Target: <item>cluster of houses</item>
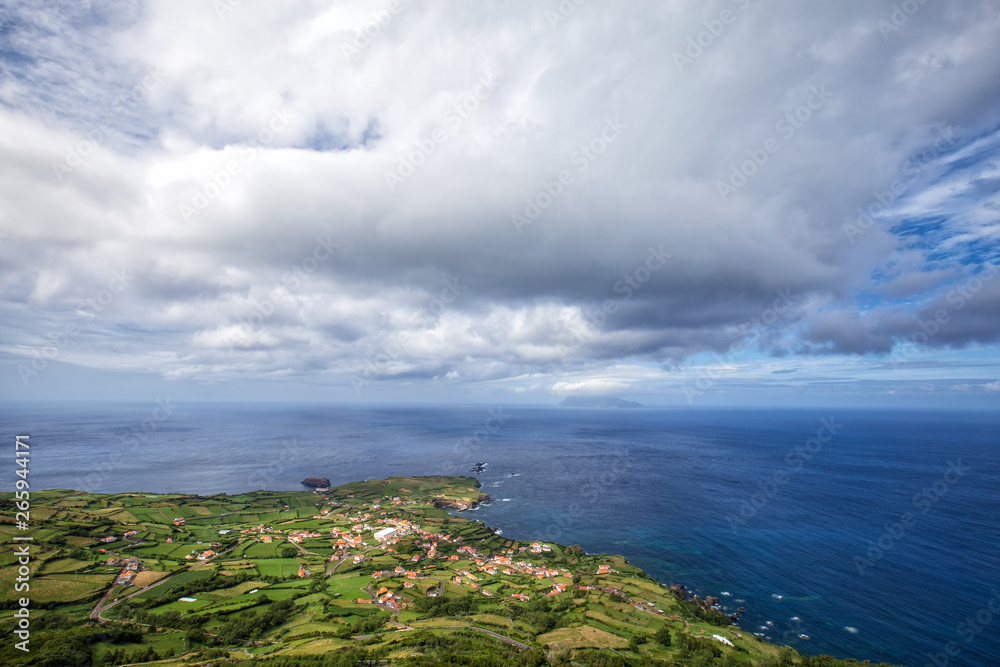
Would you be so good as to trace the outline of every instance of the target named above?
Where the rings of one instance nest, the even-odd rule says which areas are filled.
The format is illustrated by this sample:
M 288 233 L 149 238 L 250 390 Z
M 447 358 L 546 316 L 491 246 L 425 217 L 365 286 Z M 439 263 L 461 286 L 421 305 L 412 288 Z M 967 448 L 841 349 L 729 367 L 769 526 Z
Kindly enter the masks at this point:
M 199 553 L 195 550 L 190 554 L 185 555 L 185 560 L 191 560 L 196 559 L 202 561 L 206 561 L 210 559 L 216 555 L 215 551 L 211 549 L 208 549 Z M 218 543 L 212 543 L 212 546 L 218 546 Z
M 599 589 L 604 592 L 620 598 L 632 606 L 640 610 L 644 610 L 653 611 L 660 614 L 665 612 L 661 609 L 657 608 L 653 603 L 646 601 L 633 599 L 625 592 L 610 586 Z
M 331 533 L 335 539 L 334 546 L 339 549 L 353 548 L 362 546 L 364 544 L 362 536 L 353 534 L 352 532 L 333 529 Z
M 142 566 L 138 557 L 130 557 L 126 562 L 124 570 L 120 573 L 115 582 L 117 584 L 127 586 L 132 584 L 137 573 L 141 570 Z M 115 558 L 110 558 L 107 563 L 114 564 L 121 562 L 121 559 Z
M 116 541 L 120 539 L 130 540 L 138 535 L 140 531 L 138 530 L 130 530 L 123 533 L 122 537 L 120 538 L 112 534 L 99 539 L 99 542 L 107 544 Z
M 258 535 L 270 537 L 270 534 L 281 534 L 282 531 L 273 528 L 264 524 L 259 524 L 258 526 L 246 528 L 240 530 L 240 535 L 243 536 L 256 534 Z M 227 534 L 233 531 L 229 530 L 224 532 L 220 529 L 219 534 Z
M 323 508 L 317 516 L 325 519 L 353 522 L 349 531 L 335 527 L 330 531 L 336 548 L 342 550 L 365 547 L 365 534 L 389 553 L 395 553 L 394 545 L 404 536 L 415 535 L 424 551 L 407 559 L 414 564 L 425 558 L 437 559 L 439 544 L 460 544 L 463 540 L 461 536 L 427 531 L 406 519 L 385 516 L 386 510 L 377 518 L 371 514 L 384 506 L 398 506 L 405 503 L 399 496 L 385 496 L 384 500 L 371 503 L 369 512 L 361 508 L 335 513 L 332 507 Z M 536 578 L 553 580 L 553 587 L 545 596 L 555 596 L 567 591 L 568 585 L 554 581 L 555 577 L 571 577 L 570 570 L 515 559 L 520 554 L 542 554 L 554 550 L 550 544 L 536 542 L 518 549 L 503 549 L 498 556 L 487 557 L 473 546 L 465 545 L 457 547 L 457 554 L 448 556 L 448 561 L 471 560 L 476 568 L 457 570 L 451 581 L 458 585 L 465 585 L 487 597 L 493 597 L 494 593 L 481 586 L 482 579 L 473 572 L 490 576 L 525 574 Z M 321 533 L 310 530 L 299 530 L 283 535 L 282 531 L 263 524 L 239 530 L 241 536 L 256 536 L 263 544 L 286 538 L 289 542 L 300 543 L 307 539 L 324 537 Z M 388 609 L 401 609 L 405 599 L 384 585 L 373 599 L 358 598 L 358 603 L 376 603 Z M 424 577 L 423 570 L 408 570 L 400 565 L 392 571 L 378 571 L 371 575 L 376 580 L 386 576 L 405 576 L 404 588 L 411 589 L 416 586 L 415 580 Z M 117 583 L 130 585 L 141 566 L 138 558 L 130 558 L 126 569 L 118 576 Z M 623 598 L 628 603 L 640 609 L 660 610 L 640 600 L 633 600 L 621 591 L 609 587 L 602 590 Z M 184 558 L 205 561 L 216 555 L 214 550 L 208 549 L 199 553 L 195 550 Z M 507 600 L 527 602 L 532 598 L 526 593 L 519 592 L 508 595 Z M 617 573 L 610 565 L 599 565 L 596 574 L 601 575 Z M 358 553 L 351 558 L 355 565 L 367 560 L 366 554 Z M 297 576 L 306 578 L 313 573 L 300 566 Z M 126 539 L 139 535 L 139 531 L 133 530 L 122 535 Z M 177 517 L 173 522 L 175 526 L 184 526 L 185 518 Z M 119 538 L 108 536 L 101 540 L 107 544 Z M 596 586 L 572 586 L 585 590 L 594 590 Z M 218 531 L 221 536 L 235 531 L 224 529 Z M 121 559 L 108 559 L 108 565 L 119 563 Z M 436 587 L 428 591 L 428 595 L 438 595 Z
M 409 571 L 401 566 L 397 566 L 392 572 L 380 571 L 373 572 L 371 576 L 376 579 L 386 576 L 404 576 L 410 579 L 415 579 L 422 575 L 422 571 Z
M 546 548 L 552 550 L 550 546 L 537 543 L 528 547 L 522 547 L 518 550 L 506 549 L 502 551 L 503 555 L 487 558 L 474 547 L 466 545 L 457 548 L 458 554 L 447 557 L 449 561 L 460 561 L 463 556 L 475 562 L 477 572 L 490 576 L 524 574 L 530 575 L 540 579 L 572 576 L 567 568 L 553 568 L 524 561 L 515 560 L 514 555 L 529 550 L 540 552 Z M 494 593 L 480 586 L 481 578 L 468 569 L 456 570 L 451 582 L 457 585 L 468 585 L 471 590 L 480 592 L 484 596 L 493 597 Z M 376 579 L 386 576 L 394 576 L 405 575 L 409 580 L 423 575 L 421 571 L 408 571 L 401 566 L 397 566 L 394 571 L 380 571 L 373 573 L 372 577 Z M 567 590 L 567 584 L 553 582 L 553 587 L 546 596 L 559 595 Z M 516 593 L 506 599 L 528 602 L 531 596 L 523 593 Z M 607 574 L 615 572 L 609 565 L 600 565 L 597 574 Z M 421 543 L 424 547 L 429 549 L 426 555 L 432 557 L 432 550 L 436 545 L 437 541 Z M 584 590 L 593 590 L 594 586 L 578 586 Z M 404 587 L 413 588 L 412 582 L 404 582 Z M 417 555 L 409 560 L 416 561 L 421 557 Z M 433 537 L 440 539 L 444 536 L 434 535 Z
M 403 598 L 386 587 L 383 587 L 378 590 L 375 600 L 364 598 L 357 598 L 358 604 L 368 604 L 376 602 L 384 607 L 395 610 L 402 609 Z
M 295 543 L 301 543 L 303 540 L 311 538 L 319 538 L 323 536 L 319 533 L 314 531 L 297 531 L 290 533 L 287 537 L 287 541 Z
M 386 548 L 387 553 L 394 553 L 393 547 L 403 536 L 414 534 L 422 540 L 417 544 L 427 550 L 422 554 L 413 555 L 408 561 L 415 563 L 423 558 L 434 559 L 438 556 L 437 548 L 440 543 L 457 543 L 462 541 L 461 537 L 429 532 L 405 519 L 393 518 L 373 518 L 371 512 L 358 513 L 354 515 L 340 514 L 326 517 L 358 522 L 352 526 L 352 533 L 336 529 L 332 531 L 335 537 L 339 537 L 336 546 L 343 548 L 363 546 L 363 537 L 354 533 L 373 531 L 372 536 L 377 543 Z M 458 546 L 457 553 L 449 556 L 448 560 L 453 562 L 468 558 L 476 563 L 476 571 L 491 576 L 503 575 L 528 574 L 540 579 L 572 576 L 566 568 L 553 568 L 523 560 L 515 560 L 516 555 L 522 553 L 541 554 L 551 552 L 553 548 L 550 544 L 536 542 L 518 549 L 504 549 L 499 556 L 488 558 L 471 545 Z M 478 591 L 485 596 L 492 597 L 493 593 L 479 584 L 480 578 L 468 570 L 458 570 L 451 581 L 458 585 L 467 585 L 474 591 Z M 405 581 L 403 585 L 408 589 L 414 587 L 413 579 L 424 576 L 421 570 L 409 571 L 398 565 L 394 571 L 376 571 L 371 575 L 375 579 L 390 576 L 403 576 L 412 581 Z M 567 591 L 567 584 L 553 582 L 553 587 L 546 596 L 554 596 Z M 508 599 L 529 602 L 530 596 L 524 593 L 514 593 Z M 609 574 L 617 572 L 608 565 L 600 565 L 596 574 Z M 390 503 L 396 505 L 402 504 L 402 498 L 386 496 Z M 376 501 L 370 506 L 373 511 L 381 508 L 383 503 Z M 354 556 L 353 563 L 360 563 L 365 559 L 361 554 Z M 385 588 L 380 594 L 379 602 L 389 592 Z M 578 586 L 582 589 L 589 590 L 594 586 Z

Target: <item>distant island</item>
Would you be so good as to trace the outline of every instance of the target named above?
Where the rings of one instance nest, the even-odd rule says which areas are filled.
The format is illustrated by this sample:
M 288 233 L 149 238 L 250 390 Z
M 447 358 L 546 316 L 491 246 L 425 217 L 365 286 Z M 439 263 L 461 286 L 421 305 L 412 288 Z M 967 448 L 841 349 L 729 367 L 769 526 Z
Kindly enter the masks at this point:
M 559 402 L 559 406 L 567 407 L 586 408 L 634 408 L 643 407 L 640 403 L 626 400 L 615 397 L 603 396 L 569 396 Z
M 542 540 L 509 538 L 479 522 L 451 514 L 489 500 L 474 477 L 438 477 L 372 479 L 314 491 L 259 491 L 229 495 L 134 493 L 102 494 L 68 490 L 31 491 L 30 592 L 14 592 L 14 566 L 4 567 L 9 585 L 0 588 L 0 631 L 9 639 L 0 646 L 0 665 L 109 666 L 153 663 L 161 667 L 236 665 L 240 667 L 353 667 L 357 665 L 577 665 L 626 667 L 707 665 L 845 667 L 858 663 L 826 657 L 815 658 L 767 642 L 733 624 L 714 597 L 692 597 L 681 584 L 663 585 L 619 555 L 587 554 L 580 548 Z M 0 533 L 15 534 L 14 493 L 1 493 Z M 29 620 L 28 653 L 15 647 L 15 629 L 24 626 Z M 14 543 L 0 545 L 0 563 L 15 563 Z

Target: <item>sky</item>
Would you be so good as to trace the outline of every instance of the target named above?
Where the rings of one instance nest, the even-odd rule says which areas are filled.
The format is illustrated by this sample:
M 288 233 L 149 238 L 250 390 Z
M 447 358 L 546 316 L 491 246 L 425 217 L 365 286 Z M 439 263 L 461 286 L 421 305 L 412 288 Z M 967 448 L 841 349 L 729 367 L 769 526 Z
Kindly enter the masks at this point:
M 998 407 L 1000 397 L 1000 1 L 842 0 L 835 3 L 741 0 L 606 3 L 578 0 L 412 3 L 405 0 L 267 2 L 250 0 L 53 2 L 7 0 L 0 8 L 0 398 L 7 400 L 79 399 L 553 404 L 570 395 L 609 395 L 661 406 L 859 405 L 869 407 Z

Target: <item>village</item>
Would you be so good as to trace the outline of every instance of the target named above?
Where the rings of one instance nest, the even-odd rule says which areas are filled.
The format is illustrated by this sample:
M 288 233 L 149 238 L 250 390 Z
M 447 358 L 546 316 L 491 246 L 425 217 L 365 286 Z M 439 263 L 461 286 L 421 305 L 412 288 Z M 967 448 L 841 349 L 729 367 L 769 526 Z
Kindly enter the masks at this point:
M 295 618 L 269 635 L 260 647 L 306 649 L 336 637 L 341 642 L 369 635 L 353 628 L 381 627 L 389 646 L 398 634 L 421 629 L 438 633 L 465 627 L 523 651 L 532 646 L 581 649 L 628 648 L 642 655 L 663 651 L 662 645 L 639 646 L 664 628 L 719 646 L 745 648 L 760 640 L 740 632 L 706 600 L 691 599 L 680 585 L 672 588 L 656 582 L 621 556 L 587 554 L 579 547 L 538 540 L 515 540 L 462 515 L 486 497 L 472 478 L 388 478 L 300 492 L 262 492 L 204 497 L 175 494 L 120 494 L 113 496 L 75 492 L 68 498 L 53 497 L 50 516 L 69 525 L 90 525 L 91 537 L 68 537 L 71 558 L 60 547 L 42 553 L 40 560 L 49 559 L 31 585 L 39 590 L 78 590 L 77 599 L 91 599 L 88 615 L 93 622 L 148 623 L 162 629 L 146 639 L 159 649 L 178 651 L 187 646 L 185 628 L 202 627 L 209 637 L 226 629 L 227 620 L 245 613 L 264 613 L 280 602 L 295 602 Z
M 370 499 L 347 497 L 337 499 L 325 494 L 329 489 L 316 490 L 315 514 L 297 521 L 261 522 L 254 525 L 236 525 L 215 531 L 219 540 L 190 542 L 165 536 L 163 544 L 189 545 L 190 551 L 182 555 L 183 561 L 205 563 L 217 558 L 220 549 L 239 546 L 244 555 L 252 544 L 294 547 L 297 558 L 293 576 L 303 579 L 339 572 L 345 574 L 368 565 L 372 586 L 359 586 L 355 604 L 371 605 L 396 614 L 414 601 L 415 596 L 438 597 L 447 592 L 472 595 L 524 604 L 537 597 L 552 598 L 571 591 L 600 591 L 614 596 L 637 610 L 664 614 L 658 603 L 629 595 L 599 578 L 620 574 L 611 564 L 588 562 L 586 566 L 570 568 L 556 545 L 536 541 L 527 543 L 503 541 L 511 546 L 493 547 L 493 533 L 480 525 L 474 536 L 427 528 L 415 522 L 413 509 L 421 503 L 393 494 Z M 156 566 L 144 565 L 136 555 L 126 560 L 114 554 L 105 564 L 124 566 L 114 583 L 124 589 L 132 585 L 138 571 Z M 140 530 L 132 529 L 119 535 L 111 534 L 99 540 L 104 544 L 125 540 L 130 547 L 148 544 L 139 538 Z M 422 507 L 419 513 L 429 525 L 440 525 L 449 515 L 444 511 Z M 331 553 L 325 560 L 329 568 L 318 567 L 313 557 L 318 542 L 329 544 Z M 174 517 L 171 524 L 180 535 L 188 524 L 187 517 Z M 469 539 L 482 543 L 491 540 L 491 545 L 473 546 Z M 288 512 L 293 508 L 283 503 L 281 510 Z

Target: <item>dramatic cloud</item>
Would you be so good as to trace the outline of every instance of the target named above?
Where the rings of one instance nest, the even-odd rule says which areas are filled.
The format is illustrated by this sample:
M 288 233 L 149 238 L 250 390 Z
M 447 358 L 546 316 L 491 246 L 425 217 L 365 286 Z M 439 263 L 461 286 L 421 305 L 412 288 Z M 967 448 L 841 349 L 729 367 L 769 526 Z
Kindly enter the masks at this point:
M 616 393 L 669 397 L 757 387 L 876 387 L 880 381 L 958 386 L 993 395 L 1000 335 L 1000 251 L 1000 8 L 994 3 L 805 3 L 729 0 L 614 6 L 567 1 L 421 5 L 399 2 L 218 2 L 7 3 L 3 11 L 0 146 L 2 348 L 7 395 L 26 392 L 57 364 L 226 386 L 250 382 L 304 383 L 350 399 L 376 388 L 493 396 Z M 976 359 L 976 368 L 948 378 L 907 365 L 947 353 Z

